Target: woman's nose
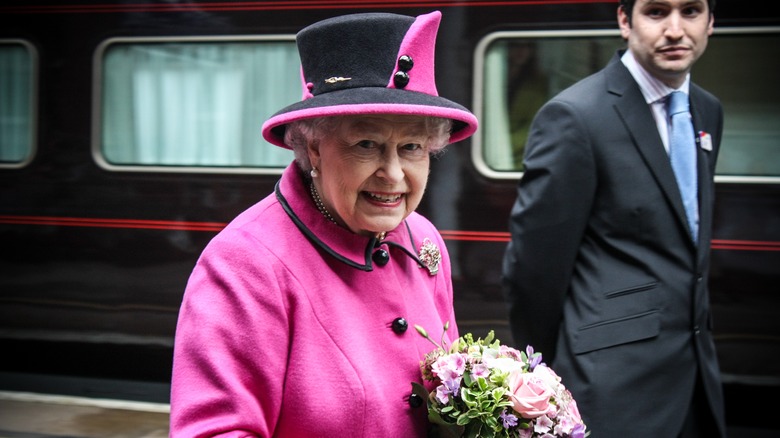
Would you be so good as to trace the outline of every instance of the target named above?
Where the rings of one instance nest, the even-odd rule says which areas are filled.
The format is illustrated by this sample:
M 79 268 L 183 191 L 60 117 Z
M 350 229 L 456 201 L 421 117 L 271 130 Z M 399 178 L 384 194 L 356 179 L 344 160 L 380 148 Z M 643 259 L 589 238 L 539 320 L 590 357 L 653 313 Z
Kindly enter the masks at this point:
M 404 175 L 402 163 L 398 154 L 395 150 L 384 154 L 382 162 L 378 170 L 377 174 L 381 177 L 393 182 L 402 180 Z

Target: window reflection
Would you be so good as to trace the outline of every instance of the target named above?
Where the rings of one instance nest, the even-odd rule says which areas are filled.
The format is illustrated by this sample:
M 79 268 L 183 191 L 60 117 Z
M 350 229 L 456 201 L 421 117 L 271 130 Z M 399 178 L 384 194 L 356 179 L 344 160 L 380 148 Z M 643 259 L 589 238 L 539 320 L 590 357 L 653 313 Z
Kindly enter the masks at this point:
M 476 157 L 494 172 L 522 172 L 522 157 L 531 121 L 542 104 L 568 86 L 604 67 L 609 60 L 624 44 L 617 33 L 606 36 L 559 36 L 535 36 L 518 32 L 516 36 L 501 37 L 491 41 L 484 53 L 482 89 L 482 102 L 475 102 L 481 109 L 481 156 Z M 780 76 L 780 35 L 773 33 L 736 34 L 737 30 L 715 34 L 711 39 L 705 56 L 698 62 L 692 79 L 718 96 L 723 104 L 725 115 L 724 131 L 716 173 L 720 176 L 780 176 L 780 88 L 775 85 L 776 78 Z
M 34 71 L 32 51 L 30 47 L 21 42 L 0 40 L 0 97 L 0 153 L 0 166 L 7 167 L 18 167 L 32 159 L 33 143 L 33 102 L 34 96 L 33 89 Z

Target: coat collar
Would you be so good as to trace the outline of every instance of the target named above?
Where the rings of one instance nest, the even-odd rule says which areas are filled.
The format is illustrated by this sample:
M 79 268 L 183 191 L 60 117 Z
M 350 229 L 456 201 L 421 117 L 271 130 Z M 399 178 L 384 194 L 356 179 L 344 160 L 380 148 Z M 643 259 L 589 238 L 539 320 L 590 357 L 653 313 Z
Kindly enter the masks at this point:
M 315 206 L 301 172 L 294 161 L 286 169 L 275 187 L 275 196 L 291 220 L 313 245 L 317 247 L 333 258 L 351 267 L 365 271 L 373 271 L 372 256 L 376 249 L 384 245 L 398 249 L 412 259 L 421 267 L 427 267 L 416 254 L 412 229 L 406 219 L 396 228 L 387 233 L 384 240 L 380 241 L 375 237 L 361 236 L 331 222 L 324 217 Z

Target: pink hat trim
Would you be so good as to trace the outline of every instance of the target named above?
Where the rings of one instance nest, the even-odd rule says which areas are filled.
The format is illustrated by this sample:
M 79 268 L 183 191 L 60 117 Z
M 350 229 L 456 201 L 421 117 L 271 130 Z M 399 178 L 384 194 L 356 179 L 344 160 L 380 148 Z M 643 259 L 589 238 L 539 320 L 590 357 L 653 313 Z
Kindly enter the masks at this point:
M 397 59 L 404 55 L 410 56 L 415 64 L 409 72 L 410 80 L 408 85 L 404 87 L 405 90 L 421 92 L 431 95 L 438 96 L 435 80 L 434 69 L 435 59 L 435 44 L 438 27 L 442 15 L 440 11 L 436 11 L 418 16 L 407 32 L 399 48 Z M 393 79 L 394 74 L 398 71 L 397 66 L 390 78 L 387 88 L 396 88 Z
M 266 121 L 262 127 L 262 134 L 266 140 L 276 145 L 289 149 L 290 147 L 284 143 L 284 140 L 272 134 L 271 129 L 276 126 L 285 125 L 291 122 L 301 119 L 327 116 L 350 115 L 385 114 L 409 115 L 418 116 L 425 115 L 446 118 L 467 123 L 465 127 L 453 133 L 448 141 L 452 144 L 469 137 L 476 131 L 478 124 L 476 117 L 472 114 L 461 110 L 423 105 L 397 104 L 373 104 L 363 104 L 341 105 L 305 109 L 282 114 Z

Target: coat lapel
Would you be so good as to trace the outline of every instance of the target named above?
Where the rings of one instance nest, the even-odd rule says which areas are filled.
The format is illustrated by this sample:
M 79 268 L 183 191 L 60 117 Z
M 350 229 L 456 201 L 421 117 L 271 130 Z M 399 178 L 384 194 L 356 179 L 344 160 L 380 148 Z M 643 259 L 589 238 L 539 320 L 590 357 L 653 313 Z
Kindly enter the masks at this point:
M 712 218 L 711 209 L 706 207 L 710 203 L 714 196 L 712 183 L 715 166 L 715 154 L 712 149 L 712 143 L 714 139 L 710 138 L 710 146 L 708 151 L 701 147 L 701 133 L 707 131 L 702 112 L 702 108 L 706 105 L 703 100 L 699 99 L 700 95 L 697 91 L 696 87 L 692 85 L 690 90 L 691 96 L 691 110 L 693 121 L 694 129 L 697 136 L 697 175 L 699 210 L 699 223 L 700 237 L 698 242 L 700 249 L 708 250 L 711 237 L 709 231 L 712 226 Z M 709 136 L 718 134 L 710 131 Z
M 619 97 L 614 106 L 633 142 L 646 164 L 650 170 L 681 225 L 687 229 L 687 220 L 681 196 L 677 187 L 675 178 L 668 154 L 664 147 L 652 114 L 638 86 L 629 72 L 617 58 L 607 67 L 608 87 L 608 92 Z M 701 171 L 699 179 L 701 182 Z M 692 241 L 688 239 L 692 246 Z

